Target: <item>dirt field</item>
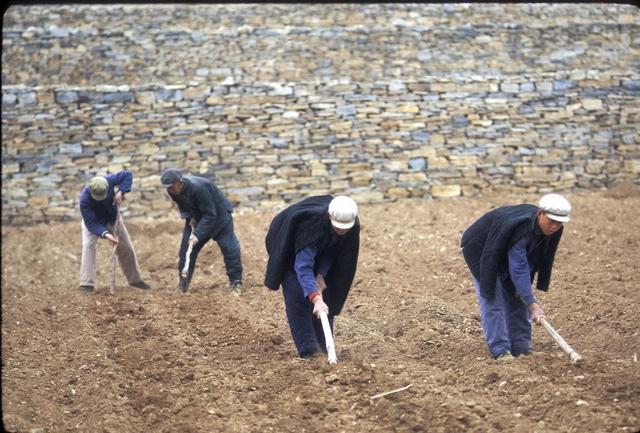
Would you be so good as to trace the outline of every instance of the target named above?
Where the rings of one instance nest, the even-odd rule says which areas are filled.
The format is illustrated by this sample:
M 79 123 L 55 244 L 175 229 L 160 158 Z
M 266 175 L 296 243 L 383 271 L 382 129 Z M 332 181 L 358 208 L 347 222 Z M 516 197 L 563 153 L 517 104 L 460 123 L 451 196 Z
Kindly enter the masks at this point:
M 202 251 L 190 294 L 178 292 L 176 263 L 180 229 L 177 211 L 162 220 L 126 220 L 145 278 L 154 288 L 148 293 L 127 286 L 120 271 L 116 296 L 108 295 L 110 247 L 102 240 L 98 247 L 99 281 L 96 293 L 86 296 L 76 287 L 81 243 L 79 222 L 31 227 L 2 227 L 2 402 L 4 429 L 14 432 L 409 432 L 491 432 L 632 432 L 640 430 L 640 326 L 640 278 L 637 271 L 640 249 L 640 194 L 637 186 L 599 192 L 566 194 L 574 206 L 573 219 L 567 226 L 559 249 L 550 292 L 537 294 L 550 322 L 586 360 L 574 367 L 541 326 L 533 329 L 537 354 L 502 365 L 490 359 L 482 337 L 475 297 L 458 245 L 462 230 L 485 212 L 499 205 L 536 201 L 536 196 L 496 195 L 473 199 L 414 201 L 360 206 L 362 227 L 361 253 L 353 291 L 335 325 L 339 364 L 329 367 L 324 359 L 298 360 L 286 323 L 281 292 L 272 292 L 262 285 L 266 261 L 264 235 L 275 210 L 236 212 L 235 223 L 243 248 L 246 293 L 238 299 L 229 294 L 220 253 L 213 242 Z M 410 385 L 409 389 L 372 401 L 371 396 Z

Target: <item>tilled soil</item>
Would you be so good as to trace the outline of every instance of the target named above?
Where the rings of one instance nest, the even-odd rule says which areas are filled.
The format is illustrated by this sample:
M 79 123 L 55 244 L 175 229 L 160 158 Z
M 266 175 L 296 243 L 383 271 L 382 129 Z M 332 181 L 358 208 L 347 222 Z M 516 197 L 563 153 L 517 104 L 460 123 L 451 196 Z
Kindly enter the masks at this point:
M 329 366 L 324 358 L 298 360 L 286 321 L 281 293 L 268 290 L 262 284 L 267 259 L 263 239 L 275 210 L 236 211 L 234 223 L 244 251 L 245 293 L 239 299 L 230 294 L 220 252 L 212 242 L 201 253 L 190 293 L 182 294 L 177 289 L 177 255 L 181 226 L 176 211 L 161 220 L 125 220 L 151 292 L 129 287 L 118 270 L 116 296 L 109 295 L 111 249 L 104 240 L 98 245 L 99 283 L 94 294 L 82 294 L 77 283 L 81 242 L 79 222 L 22 227 L 2 226 L 2 410 L 5 430 L 20 432 L 386 432 L 390 431 L 629 432 L 640 430 L 639 302 L 640 198 L 638 187 L 626 185 L 606 191 L 567 194 L 575 210 L 559 247 L 550 292 L 536 294 L 551 323 L 585 360 L 574 366 L 541 326 L 534 326 L 535 354 L 505 364 L 491 360 L 484 344 L 473 287 L 458 247 L 462 231 L 482 214 L 502 204 L 535 203 L 538 196 L 500 195 L 435 201 L 415 200 L 359 206 L 362 225 L 361 254 L 352 292 L 336 325 L 338 364 Z M 411 385 L 404 390 L 377 399 L 372 396 Z

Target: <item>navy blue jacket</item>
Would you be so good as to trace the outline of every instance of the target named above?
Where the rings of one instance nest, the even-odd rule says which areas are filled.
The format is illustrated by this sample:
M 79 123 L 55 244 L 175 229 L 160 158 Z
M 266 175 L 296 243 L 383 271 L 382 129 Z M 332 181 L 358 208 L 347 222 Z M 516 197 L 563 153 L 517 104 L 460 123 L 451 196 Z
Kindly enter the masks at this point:
M 507 271 L 504 277 L 507 287 L 513 289 L 514 285 L 508 274 L 508 251 L 519 241 L 524 237 L 534 237 L 535 231 L 537 206 L 529 204 L 511 206 L 503 206 L 489 212 L 472 224 L 463 234 L 461 241 L 463 256 L 473 276 L 479 281 L 481 295 L 487 298 L 493 298 L 495 291 L 496 279 L 501 271 Z M 532 283 L 537 271 L 538 275 L 536 289 L 547 291 L 549 286 L 551 273 L 555 255 L 563 229 L 563 227 L 553 234 L 545 237 L 532 253 L 534 264 L 531 270 L 531 279 Z
M 296 254 L 305 248 L 317 242 L 321 244 L 318 249 L 325 251 L 332 239 L 331 230 L 331 224 L 328 214 L 328 206 L 333 198 L 330 194 L 306 198 L 282 211 L 271 222 L 265 241 L 265 245 L 269 256 L 267 266 L 264 285 L 270 289 L 276 290 L 280 287 L 286 271 L 294 269 L 294 263 Z M 359 250 L 359 237 L 360 229 L 359 218 L 349 232 L 340 237 L 339 243 L 330 248 L 335 258 L 331 267 L 324 278 L 328 288 L 323 292 L 323 299 L 332 315 L 338 315 L 343 307 L 355 275 Z
M 219 232 L 231 221 L 232 205 L 217 187 L 209 180 L 205 178 L 196 176 L 183 176 L 183 187 L 180 193 L 176 195 L 169 193 L 172 200 L 176 203 L 183 218 L 194 218 L 198 224 L 192 233 L 202 242 L 210 238 L 215 239 Z
M 125 169 L 119 172 L 105 176 L 108 182 L 107 196 L 105 200 L 99 201 L 94 200 L 91 195 L 88 186 L 83 187 L 80 195 L 79 206 L 84 223 L 88 230 L 93 234 L 101 237 L 108 232 L 106 224 L 115 224 L 117 214 L 116 211 L 116 206 L 113 202 L 115 191 L 114 187 L 119 185 L 119 191 L 126 193 L 131 191 L 133 178 L 133 174 Z

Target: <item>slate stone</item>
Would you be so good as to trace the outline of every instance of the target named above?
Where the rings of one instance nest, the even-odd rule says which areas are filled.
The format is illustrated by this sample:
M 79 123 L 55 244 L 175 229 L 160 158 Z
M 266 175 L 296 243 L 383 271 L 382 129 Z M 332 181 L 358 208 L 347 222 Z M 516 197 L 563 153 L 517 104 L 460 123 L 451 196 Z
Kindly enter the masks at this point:
M 470 124 L 469 123 L 468 119 L 464 116 L 455 116 L 453 120 L 453 127 L 456 128 L 462 128 L 466 127 Z
M 535 84 L 532 82 L 527 82 L 525 83 L 521 83 L 520 86 L 520 91 L 523 92 L 534 92 L 535 90 Z
M 78 94 L 77 92 L 69 91 L 61 91 L 55 93 L 55 98 L 56 102 L 63 104 L 72 103 L 77 102 L 79 98 L 78 99 Z
M 36 92 L 25 92 L 17 94 L 18 100 L 20 104 L 27 105 L 33 104 L 37 102 L 36 96 Z
M 622 83 L 622 87 L 627 90 L 630 90 L 635 92 L 640 91 L 640 80 L 623 80 Z
M 276 148 L 288 148 L 289 146 L 289 140 L 288 140 L 284 138 L 270 138 L 269 140 L 271 145 Z
M 417 57 L 419 61 L 423 62 L 427 62 L 431 60 L 432 60 L 433 56 L 430 50 L 422 50 L 418 52 Z
M 431 134 L 427 132 L 415 131 L 411 133 L 411 139 L 417 141 L 422 142 L 424 143 L 429 141 L 431 136 Z
M 155 97 L 156 95 L 157 100 L 161 101 L 174 102 L 181 101 L 183 98 L 181 90 L 167 89 L 160 89 L 155 92 Z
M 11 105 L 16 104 L 18 99 L 16 94 L 3 92 L 2 95 L 2 105 Z M 4 111 L 3 113 L 3 118 L 4 116 Z
M 133 100 L 133 92 L 113 92 L 111 93 L 105 93 L 103 96 L 103 101 L 106 103 L 130 102 L 134 101 Z M 174 99 L 179 101 L 181 99 Z
M 352 116 L 356 114 L 357 110 L 355 106 L 353 105 L 340 105 L 336 107 L 336 112 L 341 116 Z
M 61 143 L 59 146 L 60 152 L 64 154 L 81 154 L 82 152 L 82 145 L 79 143 Z
M 574 80 L 555 80 L 553 84 L 553 89 L 559 91 L 566 90 L 574 88 L 577 86 L 577 82 Z
M 420 158 L 413 158 L 409 159 L 409 168 L 413 170 L 419 171 L 427 169 L 427 162 L 426 158 L 422 157 L 418 157 Z

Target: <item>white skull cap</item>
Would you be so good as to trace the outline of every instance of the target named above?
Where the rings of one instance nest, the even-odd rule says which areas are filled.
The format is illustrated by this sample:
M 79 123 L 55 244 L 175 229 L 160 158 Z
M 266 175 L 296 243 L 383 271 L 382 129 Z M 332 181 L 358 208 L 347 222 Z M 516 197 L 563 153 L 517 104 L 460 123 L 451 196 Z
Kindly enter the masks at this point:
M 328 212 L 333 226 L 342 229 L 350 229 L 355 223 L 358 212 L 357 205 L 354 200 L 346 196 L 336 196 L 329 204 Z
M 558 194 L 552 193 L 544 195 L 540 200 L 538 207 L 551 219 L 561 222 L 566 222 L 570 221 L 569 214 L 571 211 L 571 206 L 567 199 Z

